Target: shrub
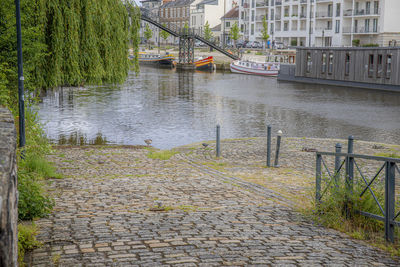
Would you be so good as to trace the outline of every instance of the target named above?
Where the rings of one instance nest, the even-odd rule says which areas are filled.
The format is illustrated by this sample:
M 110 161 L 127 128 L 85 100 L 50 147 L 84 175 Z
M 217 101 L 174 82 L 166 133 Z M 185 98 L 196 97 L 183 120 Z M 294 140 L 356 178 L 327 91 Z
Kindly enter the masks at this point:
M 297 40 L 293 39 L 295 40 L 291 40 L 291 46 L 297 46 Z
M 360 39 L 353 39 L 352 44 L 354 46 L 360 46 Z
M 362 47 L 379 47 L 379 44 L 370 43 L 368 44 L 363 44 Z
M 25 224 L 18 224 L 18 258 L 19 266 L 25 266 L 24 260 L 24 256 L 26 251 L 32 250 L 42 245 L 42 243 L 36 240 L 37 231 L 37 227 L 33 222 L 31 225 Z

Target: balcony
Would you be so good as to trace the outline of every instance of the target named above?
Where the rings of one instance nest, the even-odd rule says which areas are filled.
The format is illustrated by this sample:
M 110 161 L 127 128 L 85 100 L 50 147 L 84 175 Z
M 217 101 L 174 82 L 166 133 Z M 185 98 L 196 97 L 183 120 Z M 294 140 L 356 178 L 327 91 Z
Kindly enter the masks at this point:
M 303 4 L 307 4 L 307 0 L 300 0 L 300 3 Z
M 316 14 L 316 18 L 319 19 L 331 19 L 333 15 L 333 12 L 317 12 Z
M 361 27 L 357 28 L 355 28 L 354 27 L 353 32 L 351 27 L 347 27 L 342 29 L 343 34 L 355 34 L 353 35 L 361 34 L 359 35 L 379 34 L 379 33 L 378 29 L 373 29 L 372 27 L 368 28 Z
M 307 18 L 307 14 L 305 13 L 301 13 L 300 15 L 300 19 L 306 19 Z
M 261 1 L 257 1 L 256 4 L 256 8 L 264 8 L 269 6 L 269 2 L 268 0 L 265 0 Z
M 346 17 L 352 17 L 350 16 L 359 17 L 366 17 L 371 16 L 371 17 L 375 16 L 379 16 L 381 14 L 381 10 L 380 9 L 368 10 L 360 9 L 362 10 L 355 10 L 353 15 L 353 11 L 352 9 L 348 9 L 343 12 L 343 15 Z
M 332 0 L 316 0 L 316 3 L 331 3 L 334 1 Z
M 276 6 L 281 6 L 282 4 L 282 0 L 276 0 L 275 3 Z

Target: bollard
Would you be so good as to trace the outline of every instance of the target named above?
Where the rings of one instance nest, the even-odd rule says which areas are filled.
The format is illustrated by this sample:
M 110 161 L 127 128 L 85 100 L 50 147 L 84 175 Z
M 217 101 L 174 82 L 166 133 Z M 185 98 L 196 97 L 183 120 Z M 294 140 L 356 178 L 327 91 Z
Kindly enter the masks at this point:
M 281 140 L 282 131 L 280 130 L 278 131 L 277 140 L 276 151 L 275 156 L 275 160 L 274 167 L 279 167 L 278 161 L 279 157 L 280 146 Z
M 220 125 L 217 125 L 216 128 L 216 156 L 217 158 L 220 157 Z
M 268 125 L 267 128 L 267 167 L 271 167 L 271 161 L 270 163 L 271 159 L 271 125 Z
M 335 155 L 335 182 L 336 186 L 338 186 L 339 174 L 338 172 L 339 170 L 341 160 L 340 156 Z M 335 146 L 335 152 L 337 153 L 341 153 L 342 145 L 339 143 L 338 142 Z

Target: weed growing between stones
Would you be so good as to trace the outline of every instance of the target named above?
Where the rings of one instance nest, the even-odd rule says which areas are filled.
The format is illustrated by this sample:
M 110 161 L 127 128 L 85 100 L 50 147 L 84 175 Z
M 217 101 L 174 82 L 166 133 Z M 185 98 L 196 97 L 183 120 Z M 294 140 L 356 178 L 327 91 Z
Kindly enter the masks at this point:
M 23 260 L 25 255 L 26 251 L 32 250 L 41 246 L 42 246 L 42 243 L 36 240 L 37 230 L 37 229 L 36 225 L 32 222 L 32 224 L 18 224 L 18 262 L 20 267 L 26 266 Z
M 383 216 L 383 214 L 370 191 L 368 190 L 361 196 L 366 186 L 364 182 L 356 178 L 351 193 L 347 190 L 344 179 L 339 179 L 339 185 L 332 184 L 328 187 L 322 197 L 321 202 L 315 204 L 315 198 L 311 209 L 306 209 L 302 210 L 306 215 L 311 217 L 313 221 L 326 227 L 332 228 L 346 233 L 356 239 L 364 240 L 375 246 L 390 252 L 393 255 L 400 256 L 400 230 L 395 226 L 395 244 L 387 244 L 384 238 L 384 222 L 361 215 L 361 211 Z M 378 181 L 371 185 L 371 189 L 384 212 L 384 181 Z M 396 204 L 396 210 L 398 210 L 400 202 Z M 321 192 L 324 192 L 323 188 Z
M 171 158 L 173 156 L 178 153 L 178 152 L 171 150 L 164 150 L 156 151 L 150 150 L 147 155 L 148 158 L 153 159 L 167 160 Z

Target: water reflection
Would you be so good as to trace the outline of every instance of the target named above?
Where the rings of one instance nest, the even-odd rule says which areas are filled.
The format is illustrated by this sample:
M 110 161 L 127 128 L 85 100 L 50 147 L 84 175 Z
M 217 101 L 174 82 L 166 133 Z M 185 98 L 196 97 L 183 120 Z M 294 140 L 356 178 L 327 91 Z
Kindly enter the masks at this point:
M 349 135 L 353 135 L 358 139 L 394 143 L 400 143 L 400 94 L 368 90 L 278 82 L 274 79 L 225 73 L 182 72 L 166 69 L 143 68 L 138 76 L 131 74 L 125 84 L 120 86 L 105 86 L 78 88 L 63 88 L 45 93 L 40 108 L 41 119 L 47 123 L 45 130 L 49 137 L 57 143 L 89 144 L 94 143 L 125 144 L 144 144 L 143 139 L 152 138 L 154 147 L 169 148 L 203 140 L 214 139 L 216 123 L 221 124 L 222 138 L 235 138 L 253 136 L 265 136 L 266 124 L 272 124 L 274 130 L 282 129 L 287 136 L 297 136 L 345 138 Z

